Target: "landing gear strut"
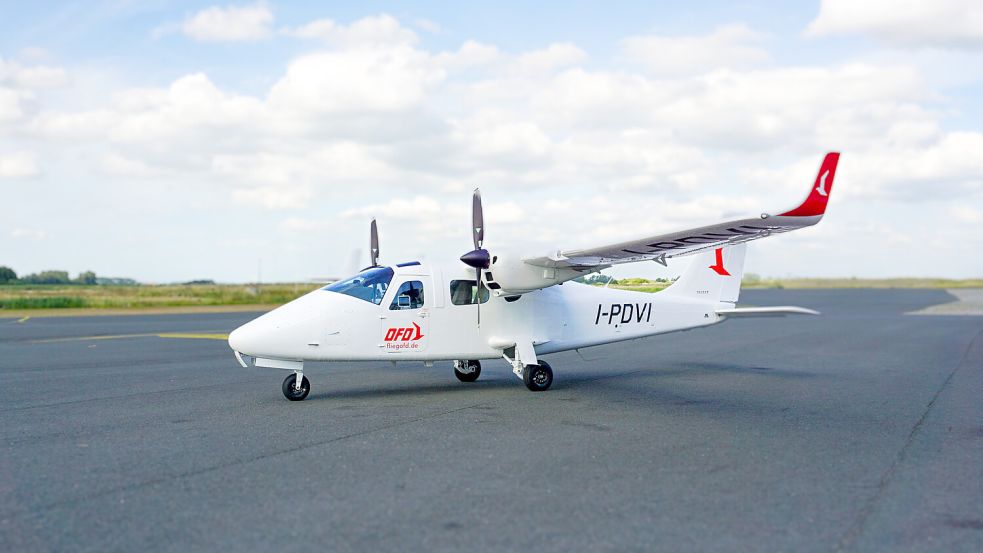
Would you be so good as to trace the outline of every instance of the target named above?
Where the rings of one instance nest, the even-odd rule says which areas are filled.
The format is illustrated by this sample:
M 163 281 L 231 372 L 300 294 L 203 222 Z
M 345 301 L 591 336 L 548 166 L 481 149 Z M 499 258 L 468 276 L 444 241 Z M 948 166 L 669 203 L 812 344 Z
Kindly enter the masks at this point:
M 454 373 L 458 380 L 465 382 L 473 382 L 477 380 L 481 371 L 481 366 L 479 361 L 475 360 L 461 361 L 459 360 L 454 362 Z
M 282 391 L 287 400 L 294 401 L 300 401 L 306 398 L 310 391 L 310 382 L 302 373 L 297 372 L 287 376 L 283 382 L 282 387 Z
M 539 392 L 549 390 L 553 380 L 553 375 L 551 367 L 546 361 L 539 360 L 537 365 L 525 365 L 523 372 L 523 382 L 530 391 Z

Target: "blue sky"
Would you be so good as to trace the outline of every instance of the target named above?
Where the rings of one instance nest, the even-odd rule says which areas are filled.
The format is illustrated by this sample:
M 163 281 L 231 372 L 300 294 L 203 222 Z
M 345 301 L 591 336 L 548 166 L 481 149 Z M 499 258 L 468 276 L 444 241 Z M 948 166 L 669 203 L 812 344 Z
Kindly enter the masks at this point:
M 481 185 L 488 212 L 488 243 L 532 254 L 707 223 L 718 218 L 788 208 L 804 194 L 825 151 L 842 150 L 843 158 L 829 215 L 819 227 L 754 244 L 748 270 L 772 276 L 982 276 L 983 214 L 983 9 L 974 2 L 947 0 L 899 8 L 890 2 L 816 2 L 540 3 L 483 2 L 449 6 L 440 3 L 160 2 L 10 3 L 0 21 L 0 188 L 7 206 L 0 228 L 0 262 L 23 272 L 59 268 L 162 282 L 206 277 L 229 282 L 252 280 L 261 264 L 264 280 L 300 280 L 345 272 L 354 249 L 365 249 L 368 220 L 378 216 L 385 260 L 452 259 L 467 249 L 469 190 Z M 617 275 L 657 276 L 661 270 L 647 265 L 620 268 Z

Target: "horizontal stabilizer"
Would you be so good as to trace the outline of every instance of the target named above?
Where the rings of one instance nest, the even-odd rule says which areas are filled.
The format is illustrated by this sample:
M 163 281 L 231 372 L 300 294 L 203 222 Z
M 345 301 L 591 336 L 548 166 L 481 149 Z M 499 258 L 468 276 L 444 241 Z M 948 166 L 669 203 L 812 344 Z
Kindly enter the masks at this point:
M 716 310 L 717 314 L 724 317 L 740 317 L 744 318 L 751 317 L 782 317 L 788 315 L 821 315 L 818 311 L 801 307 L 793 306 L 775 306 L 773 307 L 753 307 L 720 309 Z

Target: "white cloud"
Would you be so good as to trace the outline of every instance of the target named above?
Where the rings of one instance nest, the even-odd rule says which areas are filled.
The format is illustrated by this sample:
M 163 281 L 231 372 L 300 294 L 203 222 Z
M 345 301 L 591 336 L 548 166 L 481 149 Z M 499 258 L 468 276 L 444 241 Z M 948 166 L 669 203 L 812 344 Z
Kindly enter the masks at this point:
M 535 123 L 511 120 L 510 114 L 494 110 L 485 110 L 466 120 L 457 123 L 454 135 L 457 141 L 466 147 L 471 155 L 493 160 L 501 167 L 513 167 L 537 160 L 549 154 L 553 144 L 549 137 Z
M 300 38 L 321 40 L 337 46 L 363 46 L 403 44 L 414 44 L 419 40 L 413 31 L 401 25 L 398 20 L 387 14 L 367 17 L 355 21 L 348 25 L 340 24 L 331 19 L 319 19 L 295 28 L 283 28 L 283 34 Z
M 314 195 L 309 186 L 283 185 L 271 185 L 252 188 L 240 188 L 233 191 L 233 198 L 238 202 L 250 206 L 276 210 L 291 209 L 299 209 L 305 207 Z
M 855 108 L 867 110 L 878 102 L 902 103 L 920 100 L 929 96 L 928 89 L 915 69 L 904 67 L 879 67 L 863 64 L 850 64 L 839 67 L 793 67 L 742 72 L 732 71 L 715 71 L 688 83 L 689 90 L 684 90 L 655 110 L 654 121 L 676 128 L 680 137 L 693 144 L 714 148 L 757 150 L 792 144 L 816 148 L 817 143 L 815 130 L 826 118 L 837 114 L 839 110 Z M 870 123 L 876 126 L 891 122 L 874 118 Z M 839 133 L 830 133 L 825 138 L 838 139 Z
M 412 237 L 414 242 L 444 240 L 443 246 L 453 251 L 460 247 L 463 252 L 469 243 L 470 206 L 471 194 L 466 192 L 452 197 L 447 201 L 439 201 L 430 196 L 397 196 L 383 203 L 376 203 L 349 208 L 341 211 L 340 218 L 367 222 L 372 218 L 377 218 L 380 226 L 380 234 L 392 237 Z M 528 218 L 526 209 L 514 201 L 498 199 L 484 204 L 485 221 L 493 230 L 498 244 L 508 243 L 501 238 L 506 235 L 513 239 L 531 238 L 518 232 L 515 224 Z
M 51 138 L 88 138 L 104 136 L 119 119 L 119 113 L 109 109 L 99 109 L 72 113 L 54 112 L 44 112 L 39 114 L 28 123 L 27 130 L 36 135 Z
M 39 240 L 43 240 L 47 238 L 47 233 L 41 230 L 35 229 L 18 227 L 13 229 L 10 234 L 11 237 L 16 239 Z
M 364 49 L 324 52 L 304 56 L 291 62 L 286 73 L 272 88 L 268 97 L 269 103 L 286 114 L 294 114 L 305 121 L 312 115 L 330 113 L 347 113 L 367 111 L 396 111 L 406 109 L 422 103 L 429 89 L 444 78 L 444 70 L 432 66 L 426 54 L 406 45 L 397 45 L 384 49 Z
M 926 145 L 908 144 L 899 147 L 888 144 L 873 143 L 869 148 L 859 150 L 850 181 L 853 188 L 864 194 L 875 195 L 892 199 L 916 202 L 949 199 L 983 191 L 983 134 L 976 132 L 953 132 L 944 134 Z
M 410 198 L 394 198 L 383 204 L 373 204 L 345 209 L 341 212 L 341 216 L 347 218 L 360 218 L 383 217 L 398 219 L 424 220 L 434 218 L 439 218 L 445 207 L 436 200 L 428 196 L 415 196 Z
M 209 137 L 226 143 L 237 138 L 220 133 L 222 128 L 256 124 L 262 116 L 262 102 L 254 98 L 225 92 L 216 87 L 205 74 L 197 73 L 182 77 L 175 81 L 165 90 L 131 90 L 117 96 L 118 112 L 121 116 L 111 127 L 110 136 L 112 140 L 122 142 L 137 142 L 159 141 L 163 139 L 186 140 L 190 131 L 211 132 Z
M 187 18 L 181 25 L 181 31 L 187 36 L 197 41 L 212 42 L 250 41 L 264 39 L 271 35 L 274 16 L 271 10 L 263 3 L 246 6 L 230 6 L 222 7 L 214 6 L 200 11 Z
M 413 22 L 415 26 L 426 32 L 433 34 L 437 34 L 443 31 L 441 25 L 429 19 L 425 18 L 416 18 Z
M 983 210 L 969 205 L 959 205 L 951 207 L 952 216 L 958 221 L 975 225 L 983 224 Z
M 768 52 L 762 46 L 765 36 L 741 24 L 731 24 L 718 27 L 710 34 L 698 36 L 663 36 L 653 35 L 628 37 L 621 42 L 622 51 L 628 58 L 641 63 L 654 73 L 666 75 L 698 74 L 708 69 L 743 67 L 759 64 L 770 59 Z
M 21 102 L 22 94 L 18 91 L 13 89 L 0 86 L 0 123 L 17 120 L 21 118 L 24 113 L 21 106 Z
M 0 123 L 15 121 L 22 118 L 27 114 L 25 104 L 34 99 L 36 90 L 60 87 L 68 83 L 67 73 L 61 68 L 42 66 L 36 66 L 26 67 L 14 62 L 7 61 L 0 57 Z
M 571 43 L 554 43 L 543 49 L 531 51 L 518 56 L 515 62 L 515 66 L 518 70 L 535 74 L 549 72 L 562 68 L 580 64 L 587 60 L 587 54 L 583 50 Z
M 840 34 L 864 34 L 891 45 L 906 47 L 963 47 L 978 48 L 983 47 L 983 4 L 976 0 L 947 0 L 913 1 L 871 0 L 860 2 L 850 0 L 822 0 L 819 15 L 808 25 L 805 36 L 822 36 Z
M 25 67 L 17 63 L 6 61 L 0 56 L 0 83 L 6 83 L 10 86 L 16 86 L 21 88 L 32 89 L 54 88 L 63 86 L 68 83 L 68 77 L 64 68 L 44 66 L 37 66 Z
M 40 175 L 41 171 L 36 159 L 35 155 L 27 152 L 18 152 L 9 154 L 0 154 L 0 179 L 19 179 L 36 177 Z
M 298 217 L 289 217 L 280 222 L 279 226 L 280 230 L 287 233 L 306 234 L 318 232 L 328 229 L 331 225 L 331 221 L 321 220 L 315 220 Z
M 19 85 L 25 88 L 32 89 L 55 88 L 65 86 L 68 82 L 68 76 L 64 69 L 56 67 L 40 66 L 35 67 L 17 68 L 12 80 Z
M 45 59 L 49 56 L 47 50 L 43 48 L 35 46 L 29 46 L 20 50 L 19 56 L 23 59 L 34 61 L 40 61 Z
M 156 175 L 158 172 L 141 160 L 129 159 L 115 152 L 112 152 L 105 155 L 102 161 L 102 171 L 107 174 L 128 177 L 148 177 Z
M 496 46 L 482 43 L 473 40 L 469 40 L 464 42 L 456 52 L 443 52 L 434 57 L 438 65 L 447 69 L 456 70 L 490 65 L 503 60 L 505 56 Z

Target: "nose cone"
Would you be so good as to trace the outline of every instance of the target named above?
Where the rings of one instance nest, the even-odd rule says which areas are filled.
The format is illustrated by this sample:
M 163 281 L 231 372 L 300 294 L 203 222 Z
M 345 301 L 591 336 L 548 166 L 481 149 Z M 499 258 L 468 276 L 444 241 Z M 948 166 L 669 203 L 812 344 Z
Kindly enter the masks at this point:
M 326 293 L 319 291 L 315 291 L 276 309 L 234 330 L 229 336 L 228 342 L 232 349 L 241 353 L 255 357 L 279 359 L 303 359 L 307 353 L 309 338 L 317 328 L 319 316 L 324 313 L 319 296 Z
M 230 347 L 234 350 L 251 356 L 264 357 L 273 356 L 274 352 L 278 351 L 285 342 L 285 336 L 281 336 L 277 325 L 272 323 L 268 317 L 274 313 L 271 312 L 236 329 L 229 336 L 228 340 Z
M 228 343 L 233 350 L 241 352 L 247 352 L 250 348 L 250 344 L 253 342 L 250 339 L 251 329 L 249 328 L 252 323 L 247 323 L 231 332 L 228 339 Z

